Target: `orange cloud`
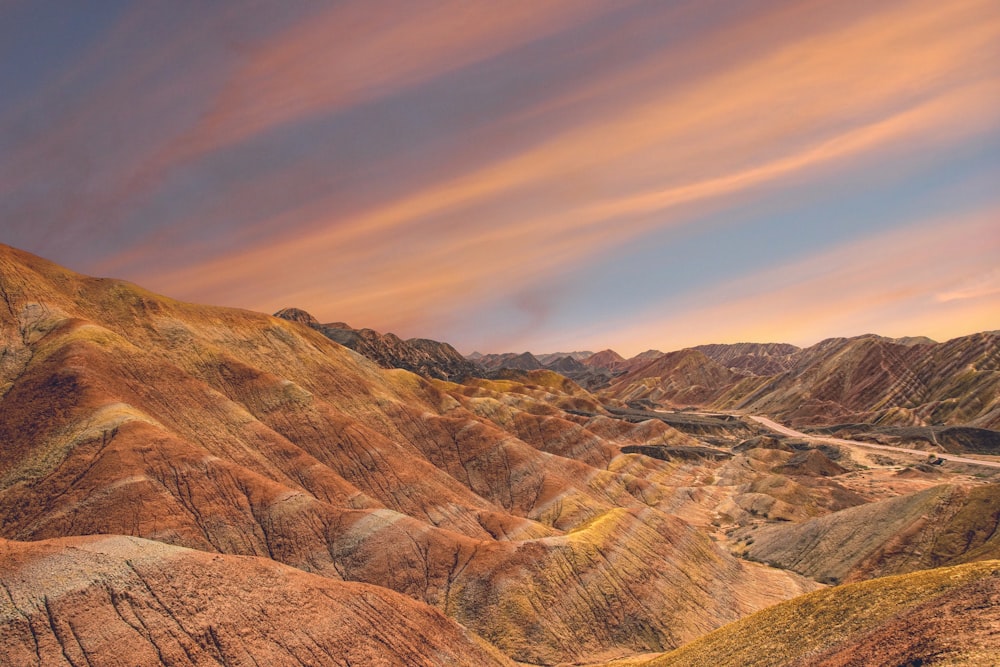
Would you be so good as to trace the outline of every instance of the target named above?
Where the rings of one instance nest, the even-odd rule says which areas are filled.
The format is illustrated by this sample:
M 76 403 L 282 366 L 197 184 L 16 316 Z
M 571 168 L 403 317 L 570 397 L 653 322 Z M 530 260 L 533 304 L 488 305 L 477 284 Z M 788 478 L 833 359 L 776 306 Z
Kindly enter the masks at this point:
M 202 120 L 149 166 L 157 171 L 282 125 L 379 98 L 486 59 L 608 11 L 610 6 L 591 0 L 553 0 L 541 3 L 507 2 L 501 11 L 489 4 L 450 0 L 430 5 L 402 1 L 374 4 L 363 2 L 343 3 L 317 16 L 311 16 L 249 51 L 245 64 L 234 72 Z
M 983 0 L 897 4 L 802 34 L 790 20 L 775 43 L 761 43 L 746 35 L 745 60 L 657 88 L 656 76 L 677 54 L 658 54 L 638 68 L 545 102 L 539 115 L 623 90 L 622 78 L 649 82 L 651 89 L 604 105 L 511 156 L 484 161 L 483 155 L 505 154 L 487 145 L 440 181 L 359 213 L 346 213 L 334 198 L 307 202 L 266 224 L 283 231 L 257 245 L 196 266 L 147 273 L 140 279 L 177 295 L 268 308 L 295 303 L 351 321 L 388 328 L 412 326 L 441 315 L 458 288 L 474 300 L 510 293 L 658 227 L 688 223 L 694 206 L 711 206 L 769 184 L 814 177 L 826 169 L 870 161 L 920 145 L 935 146 L 996 127 L 1000 83 L 987 58 L 1000 42 L 1000 13 Z M 463 29 L 461 15 L 447 12 L 385 26 L 384 33 L 366 42 L 355 37 L 353 9 L 341 9 L 290 32 L 256 52 L 220 96 L 212 112 L 186 140 L 201 150 L 249 137 L 276 125 L 419 82 L 556 30 L 568 9 L 554 2 L 540 18 L 520 4 L 496 26 L 477 15 L 483 7 L 467 9 L 479 18 Z M 273 276 L 273 288 L 261 290 L 257 278 L 263 273 Z

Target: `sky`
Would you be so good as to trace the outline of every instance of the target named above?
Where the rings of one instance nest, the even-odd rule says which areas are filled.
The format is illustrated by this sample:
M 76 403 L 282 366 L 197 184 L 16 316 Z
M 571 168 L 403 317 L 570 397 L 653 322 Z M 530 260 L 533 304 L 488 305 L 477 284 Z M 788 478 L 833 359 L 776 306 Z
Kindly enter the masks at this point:
M 338 2 L 0 0 L 0 240 L 87 274 L 125 279 L 177 299 L 270 312 L 294 305 L 325 321 L 450 342 L 463 352 L 615 350 L 627 355 L 714 342 L 787 342 L 805 346 L 834 335 L 926 335 L 939 340 L 1000 327 L 1000 4 L 993 0 L 821 1 L 349 0 Z

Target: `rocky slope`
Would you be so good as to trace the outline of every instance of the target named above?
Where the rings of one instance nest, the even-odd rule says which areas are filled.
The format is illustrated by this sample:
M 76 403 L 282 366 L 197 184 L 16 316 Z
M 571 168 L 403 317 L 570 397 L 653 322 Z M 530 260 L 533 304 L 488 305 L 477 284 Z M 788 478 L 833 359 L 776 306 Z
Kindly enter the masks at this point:
M 565 356 L 553 360 L 546 364 L 545 368 L 558 373 L 591 391 L 595 391 L 607 387 L 618 372 L 604 368 L 588 366 L 574 358 L 569 356 Z
M 743 375 L 765 376 L 776 375 L 789 370 L 794 364 L 800 348 L 791 344 L 773 343 L 764 344 L 752 343 L 739 343 L 735 344 L 713 344 L 696 346 L 692 349 L 699 351 L 734 372 Z
M 647 362 L 663 356 L 666 354 L 659 350 L 654 349 L 650 349 L 636 355 L 628 359 L 627 362 L 637 364 Z
M 972 488 L 945 484 L 932 487 L 924 491 L 846 509 L 801 523 L 758 526 L 737 532 L 736 538 L 744 541 L 747 557 L 796 571 L 826 583 L 840 583 L 978 560 L 1000 558 L 1000 485 L 989 484 Z
M 469 665 L 514 665 L 506 657 L 439 612 L 426 605 L 382 587 L 338 581 L 298 570 L 267 559 L 211 554 L 132 537 L 93 536 L 28 542 L 0 541 L 0 628 L 0 656 L 7 665 L 307 665 Z
M 939 343 L 899 343 L 876 336 L 830 339 L 799 352 L 793 368 L 774 377 L 749 378 L 715 400 L 715 407 L 745 409 L 775 416 L 793 424 L 830 424 L 862 422 L 906 426 L 937 424 L 968 425 L 994 429 L 1000 426 L 1000 332 L 984 332 Z
M 586 373 L 590 369 L 579 361 L 572 357 L 568 356 L 559 357 L 551 360 L 545 364 L 545 368 L 561 374 L 569 378 L 571 374 Z
M 359 353 L 385 368 L 398 368 L 408 370 L 429 378 L 456 380 L 483 375 L 480 367 L 466 359 L 450 344 L 432 340 L 415 338 L 404 340 L 391 333 L 382 334 L 371 329 L 354 329 L 343 323 L 320 324 L 312 315 L 298 308 L 286 308 L 275 313 L 275 317 L 304 324 L 318 331 L 332 340 Z
M 507 353 L 482 355 L 476 363 L 483 368 L 489 371 L 504 369 L 519 370 L 535 370 L 543 368 L 543 364 L 533 355 L 529 352 L 521 353 Z
M 569 357 L 576 361 L 581 361 L 593 355 L 593 351 L 574 351 L 572 352 L 559 352 L 536 354 L 534 355 L 542 365 L 547 366 L 557 360 L 565 357 Z
M 580 361 L 583 365 L 593 368 L 614 371 L 627 360 L 612 349 L 605 349 L 594 354 Z
M 996 430 L 1000 425 L 1000 332 L 983 332 L 937 344 L 923 338 L 891 339 L 872 335 L 829 339 L 802 350 L 779 344 L 711 345 L 669 353 L 616 378 L 606 392 L 606 396 L 628 401 L 644 400 L 667 406 L 695 405 L 720 410 L 739 410 L 769 415 L 795 426 L 853 424 L 861 423 L 897 427 L 943 425 L 969 426 Z
M 740 376 L 695 349 L 686 349 L 665 354 L 634 369 L 614 381 L 607 391 L 608 395 L 627 402 L 644 400 L 659 404 L 680 406 L 709 404 L 741 380 Z
M 691 491 L 691 480 L 707 478 L 700 465 L 620 453 L 622 446 L 669 442 L 683 446 L 688 439 L 661 421 L 629 422 L 611 417 L 584 389 L 547 370 L 460 385 L 378 365 L 298 322 L 244 311 L 180 303 L 119 281 L 87 278 L 25 253 L 0 246 L 0 442 L 0 538 L 35 541 L 96 533 L 130 535 L 215 554 L 264 557 L 333 580 L 374 583 L 441 611 L 518 661 L 543 664 L 626 655 L 678 646 L 722 624 L 816 586 L 798 575 L 737 560 L 698 527 L 706 515 L 697 508 L 699 494 L 727 491 Z
M 939 664 L 943 665 L 981 667 L 994 664 L 1000 649 L 1000 560 L 979 563 L 917 572 L 817 591 L 742 619 L 678 650 L 640 664 L 644 667 L 891 667 Z

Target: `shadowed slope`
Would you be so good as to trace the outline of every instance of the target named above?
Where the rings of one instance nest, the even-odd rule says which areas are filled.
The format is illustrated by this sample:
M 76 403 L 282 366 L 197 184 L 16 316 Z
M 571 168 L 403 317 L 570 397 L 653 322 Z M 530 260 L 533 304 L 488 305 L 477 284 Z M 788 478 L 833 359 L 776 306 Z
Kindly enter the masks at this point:
M 730 620 L 814 587 L 799 576 L 736 560 L 693 527 L 663 512 L 672 505 L 668 490 L 612 466 L 619 446 L 681 436 L 665 425 L 609 424 L 591 395 L 553 372 L 541 371 L 465 386 L 426 380 L 404 370 L 384 370 L 305 325 L 250 312 L 179 303 L 122 282 L 85 278 L 33 256 L 0 246 L 0 342 L 0 410 L 0 537 L 31 540 L 95 533 L 123 533 L 218 553 L 263 556 L 329 577 L 375 583 L 432 604 L 521 661 L 547 663 L 670 648 Z M 575 405 L 590 408 L 593 418 L 563 411 Z M 729 598 L 716 595 L 720 584 L 732 592 Z
M 1000 649 L 1000 560 L 924 571 L 820 590 L 781 604 L 724 627 L 680 649 L 641 664 L 645 667 L 830 667 L 838 666 L 895 667 L 902 665 L 941 664 L 976 667 L 994 664 Z
M 320 332 L 327 337 L 365 356 L 385 368 L 400 368 L 431 378 L 460 380 L 464 378 L 482 375 L 482 369 L 464 357 L 448 343 L 425 339 L 415 339 L 403 340 L 391 333 L 382 334 L 371 329 L 354 329 L 343 323 L 321 324 L 312 315 L 298 308 L 286 308 L 274 313 L 275 317 L 301 323 Z
M 543 364 L 529 352 L 515 353 L 488 354 L 481 357 L 475 362 L 485 369 L 492 371 L 504 369 L 519 370 L 526 371 L 535 370 L 543 368 Z
M 0 654 L 9 665 L 124 665 L 147 664 L 194 665 L 423 665 L 512 665 L 506 657 L 432 608 L 381 587 L 336 581 L 297 570 L 266 559 L 213 555 L 137 538 L 115 536 L 66 538 L 29 543 L 0 540 L 0 624 Z

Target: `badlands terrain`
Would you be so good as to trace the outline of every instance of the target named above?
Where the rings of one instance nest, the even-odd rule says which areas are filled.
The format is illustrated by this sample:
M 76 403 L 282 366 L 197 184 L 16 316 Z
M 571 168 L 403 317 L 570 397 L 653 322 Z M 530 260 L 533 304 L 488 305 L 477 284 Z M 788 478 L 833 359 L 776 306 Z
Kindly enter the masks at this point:
M 626 359 L 613 351 L 534 354 L 525 351 L 463 357 L 449 344 L 321 322 L 292 306 L 275 315 L 179 302 L 121 281 L 86 277 L 5 245 L 0 250 L 0 665 L 993 665 L 1000 647 L 1000 333 L 985 332 L 945 342 L 866 336 L 828 340 L 804 349 L 784 344 L 711 345 Z

